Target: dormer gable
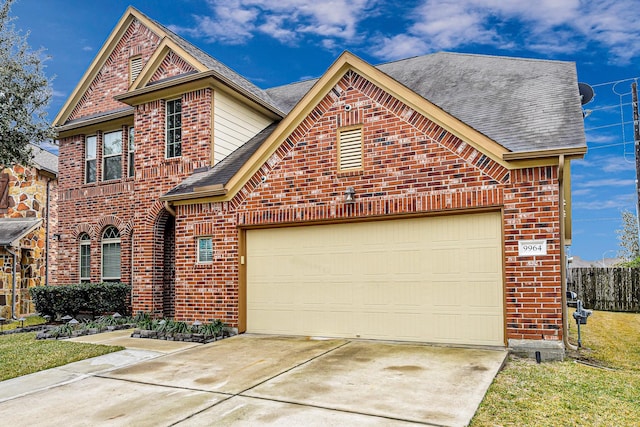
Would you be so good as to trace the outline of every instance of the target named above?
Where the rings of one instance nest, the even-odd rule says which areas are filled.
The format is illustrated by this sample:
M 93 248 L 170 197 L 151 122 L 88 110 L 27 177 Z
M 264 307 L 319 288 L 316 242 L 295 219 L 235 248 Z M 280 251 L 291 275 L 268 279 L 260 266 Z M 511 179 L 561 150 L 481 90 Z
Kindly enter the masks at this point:
M 150 90 L 155 90 L 156 83 L 183 77 L 211 78 L 223 85 L 227 91 L 234 92 L 237 97 L 275 118 L 285 115 L 264 90 L 260 89 L 228 67 L 194 46 L 170 30 L 146 16 L 133 7 L 129 7 L 125 12 L 56 117 L 53 124 L 62 131 L 78 127 L 80 122 L 98 117 L 106 119 L 132 113 L 129 100 L 136 97 L 141 90 L 146 93 Z

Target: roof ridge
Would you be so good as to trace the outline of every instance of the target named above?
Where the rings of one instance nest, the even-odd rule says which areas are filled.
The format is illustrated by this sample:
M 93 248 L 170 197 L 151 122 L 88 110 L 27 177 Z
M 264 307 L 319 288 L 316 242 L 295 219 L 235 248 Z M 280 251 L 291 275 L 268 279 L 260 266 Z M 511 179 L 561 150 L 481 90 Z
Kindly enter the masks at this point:
M 247 78 L 226 64 L 181 36 L 171 29 L 158 21 L 150 17 L 136 9 L 137 11 L 163 30 L 167 35 L 170 38 L 188 52 L 192 54 L 199 60 L 206 59 L 212 61 L 216 66 L 212 68 L 211 64 L 203 63 L 207 68 L 214 70 L 216 67 L 225 72 L 220 73 L 231 80 L 239 79 L 242 83 L 240 86 L 244 86 L 250 92 L 258 96 L 273 107 L 278 108 L 277 104 L 268 94 L 265 90 L 259 87 Z M 200 54 L 204 57 L 197 58 Z

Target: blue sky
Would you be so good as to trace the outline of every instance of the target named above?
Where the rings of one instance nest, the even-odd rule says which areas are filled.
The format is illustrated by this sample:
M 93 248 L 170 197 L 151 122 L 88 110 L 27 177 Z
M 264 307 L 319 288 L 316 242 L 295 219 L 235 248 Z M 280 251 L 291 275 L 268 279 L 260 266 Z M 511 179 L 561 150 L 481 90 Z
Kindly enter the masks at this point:
M 579 80 L 593 86 L 597 97 L 583 108 L 591 110 L 585 121 L 589 151 L 584 160 L 572 163 L 573 185 L 574 239 L 570 253 L 592 261 L 615 256 L 618 246 L 615 230 L 620 228 L 621 209 L 636 210 L 633 133 L 630 86 L 634 78 L 640 77 L 640 0 L 424 0 L 404 1 L 356 0 L 170 0 L 17 0 L 12 9 L 16 28 L 30 32 L 29 43 L 34 48 L 44 47 L 51 58 L 47 63 L 47 74 L 54 77 L 54 97 L 49 110 L 53 119 L 128 6 L 132 5 L 173 30 L 263 88 L 272 87 L 321 75 L 343 50 L 349 50 L 373 64 L 439 51 L 447 51 L 570 61 L 576 62 Z

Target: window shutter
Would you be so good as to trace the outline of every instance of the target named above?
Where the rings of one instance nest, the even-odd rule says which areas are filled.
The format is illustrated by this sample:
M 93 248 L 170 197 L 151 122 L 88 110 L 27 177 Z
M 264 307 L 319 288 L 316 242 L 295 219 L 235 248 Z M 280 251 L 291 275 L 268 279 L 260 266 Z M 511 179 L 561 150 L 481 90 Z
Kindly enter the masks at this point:
M 362 168 L 362 130 L 360 127 L 355 129 L 351 129 L 340 131 L 339 136 L 339 164 L 340 170 L 351 169 L 357 169 Z
M 0 175 L 0 209 L 7 209 L 9 206 L 9 175 L 5 173 Z
M 137 57 L 135 58 L 131 58 L 130 61 L 130 83 L 133 83 L 136 79 L 140 73 L 142 69 L 142 59 L 141 57 Z

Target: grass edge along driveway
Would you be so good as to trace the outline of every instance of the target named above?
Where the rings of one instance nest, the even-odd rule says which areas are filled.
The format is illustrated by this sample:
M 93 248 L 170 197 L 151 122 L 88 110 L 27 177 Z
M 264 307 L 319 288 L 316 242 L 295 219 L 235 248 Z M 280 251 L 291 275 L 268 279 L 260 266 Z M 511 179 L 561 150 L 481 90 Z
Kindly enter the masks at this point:
M 596 425 L 625 426 L 636 425 L 640 419 L 640 314 L 603 312 L 597 311 L 581 329 L 584 349 L 571 353 L 565 361 L 537 364 L 531 360 L 510 357 L 505 367 L 494 380 L 470 425 L 474 427 L 485 426 L 545 426 L 568 425 Z M 571 338 L 577 336 L 575 323 L 571 322 Z M 578 363 L 577 358 L 589 364 Z
M 36 332 L 0 335 L 0 382 L 9 379 L 74 362 L 106 354 L 124 349 L 124 347 L 99 345 L 72 342 L 65 340 L 35 340 Z

